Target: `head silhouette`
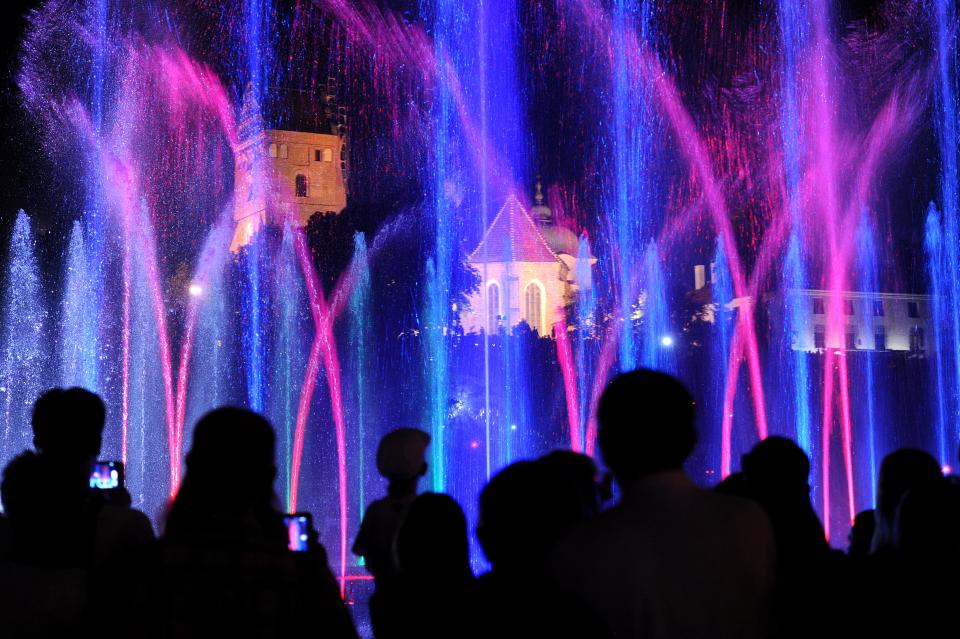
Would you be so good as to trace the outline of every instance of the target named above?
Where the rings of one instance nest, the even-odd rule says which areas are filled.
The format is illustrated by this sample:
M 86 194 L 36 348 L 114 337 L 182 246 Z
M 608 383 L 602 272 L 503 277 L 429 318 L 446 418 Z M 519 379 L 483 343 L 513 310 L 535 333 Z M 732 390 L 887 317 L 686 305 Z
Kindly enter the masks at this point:
M 787 438 L 771 436 L 756 444 L 750 452 L 743 456 L 742 464 L 743 472 L 750 492 L 760 498 L 767 496 L 781 499 L 808 498 L 810 465 L 808 456 L 797 444 Z
M 589 518 L 599 512 L 602 498 L 600 480 L 597 466 L 593 459 L 587 455 L 569 450 L 555 450 L 537 460 L 544 470 L 552 475 L 555 493 L 564 490 L 572 505 L 579 504 L 577 519 Z
M 413 499 L 396 538 L 396 553 L 401 575 L 417 580 L 436 580 L 437 585 L 470 578 L 472 574 L 469 563 L 469 546 L 466 519 L 462 510 L 455 500 L 448 495 L 436 493 L 424 493 Z
M 197 424 L 194 430 L 192 447 L 186 458 L 186 473 L 167 520 L 166 533 L 168 537 L 189 532 L 195 525 L 212 516 L 236 519 L 252 516 L 256 520 L 266 516 L 269 521 L 259 521 L 264 525 L 270 524 L 272 534 L 278 530 L 282 538 L 285 533 L 274 509 L 273 481 L 276 473 L 274 462 L 275 437 L 269 422 L 258 414 L 245 409 L 226 407 L 208 412 Z
M 876 514 L 874 509 L 868 509 L 857 514 L 855 518 L 849 534 L 848 557 L 863 560 L 870 554 L 870 549 L 876 526 Z
M 886 456 L 881 463 L 877 486 L 876 529 L 872 546 L 873 552 L 892 548 L 894 523 L 897 509 L 904 495 L 913 487 L 942 477 L 939 465 L 933 457 L 924 451 L 915 449 L 900 449 Z
M 591 506 L 584 501 L 584 482 L 588 478 L 582 475 L 586 469 L 580 462 L 568 457 L 562 459 L 549 455 L 537 461 L 523 461 L 512 464 L 494 476 L 481 493 L 479 504 L 480 510 L 477 534 L 482 547 L 494 570 L 500 572 L 520 571 L 535 572 L 545 569 L 548 556 L 558 539 L 573 526 L 592 515 Z
M 105 406 L 100 397 L 84 389 L 75 387 L 67 389 L 55 388 L 46 392 L 37 399 L 34 405 L 32 420 L 35 448 L 39 453 L 65 459 L 95 460 L 100 451 L 105 419 Z
M 693 449 L 696 439 L 694 423 L 695 405 L 692 396 L 678 380 L 666 374 L 646 369 L 639 369 L 619 375 L 609 383 L 601 396 L 597 410 L 599 446 L 606 464 L 621 483 L 660 471 L 680 468 Z
M 931 575 L 939 574 L 953 575 L 960 566 L 960 485 L 945 478 L 940 477 L 913 486 L 903 497 L 895 514 L 894 545 L 899 556 L 908 566 Z
M 940 478 L 942 474 L 939 465 L 933 457 L 924 451 L 915 449 L 900 449 L 886 456 L 881 464 L 878 480 L 877 511 L 880 518 L 892 522 L 897 508 L 904 495 L 913 487 L 922 483 Z

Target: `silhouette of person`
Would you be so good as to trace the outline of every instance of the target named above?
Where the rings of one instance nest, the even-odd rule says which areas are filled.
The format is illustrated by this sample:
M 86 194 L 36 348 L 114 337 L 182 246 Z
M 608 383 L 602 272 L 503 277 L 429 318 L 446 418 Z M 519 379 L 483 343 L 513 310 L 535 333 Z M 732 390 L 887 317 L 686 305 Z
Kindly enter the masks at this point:
M 681 467 L 696 443 L 694 400 L 681 383 L 666 374 L 642 369 L 620 375 L 606 387 L 598 405 L 598 443 L 604 459 L 619 484 L 622 496 L 616 505 L 567 535 L 558 545 L 550 563 L 561 586 L 582 599 L 616 637 L 672 638 L 697 637 L 756 637 L 765 635 L 770 621 L 775 552 L 771 527 L 761 508 L 751 501 L 696 488 Z
M 749 494 L 746 482 L 746 478 L 742 472 L 731 472 L 728 476 L 724 478 L 715 485 L 713 489 L 717 493 L 739 497 L 752 498 Z
M 822 526 L 811 504 L 809 480 L 810 466 L 808 455 L 795 443 L 783 437 L 771 436 L 756 444 L 750 452 L 742 458 L 742 467 L 747 493 L 761 505 L 771 522 L 778 550 L 778 564 L 781 572 L 793 573 L 804 570 L 813 561 L 822 561 L 830 551 Z
M 81 625 L 86 601 L 86 569 L 90 540 L 86 517 L 87 483 L 48 458 L 25 451 L 10 462 L 4 471 L 0 492 L 10 529 L 10 547 L 5 558 L 0 561 L 0 618 L 5 636 L 73 636 Z
M 900 560 L 895 543 L 895 530 L 898 510 L 906 494 L 916 487 L 942 479 L 940 468 L 935 459 L 924 451 L 915 449 L 901 449 L 888 454 L 881 463 L 877 484 L 877 500 L 875 516 L 875 527 L 868 559 L 853 564 L 855 584 L 850 590 L 854 618 L 858 620 L 858 633 L 863 635 L 894 636 L 926 636 L 913 631 L 915 602 L 913 598 L 921 589 Z
M 379 584 L 380 579 L 391 577 L 397 573 L 396 559 L 394 555 L 394 542 L 407 509 L 416 497 L 419 480 L 426 472 L 425 450 L 430 441 L 429 435 L 421 430 L 410 428 L 400 428 L 389 433 L 381 439 L 377 452 L 377 467 L 380 474 L 389 481 L 387 496 L 371 503 L 363 516 L 359 531 L 352 547 L 354 554 L 363 557 L 365 566 Z
M 901 636 L 950 636 L 956 633 L 956 617 L 948 612 L 955 609 L 960 592 L 956 579 L 960 565 L 960 485 L 946 478 L 940 477 L 914 485 L 904 494 L 896 511 L 893 533 L 893 547 L 901 570 L 900 579 L 894 583 L 899 592 L 898 612 L 889 628 Z
M 75 530 L 73 540 L 63 540 L 65 544 L 83 544 L 74 549 L 81 554 L 84 564 L 108 570 L 107 565 L 153 540 L 153 530 L 148 518 L 142 513 L 129 507 L 131 499 L 124 489 L 109 491 L 95 491 L 90 489 L 89 480 L 93 466 L 100 452 L 106 413 L 105 406 L 99 396 L 81 388 L 54 388 L 41 395 L 35 402 L 32 417 L 34 447 L 51 470 L 51 476 L 82 490 L 85 497 L 84 515 L 77 520 L 82 527 Z
M 893 529 L 897 509 L 903 496 L 914 486 L 942 477 L 940 466 L 932 456 L 922 450 L 912 449 L 900 449 L 886 456 L 881 463 L 877 487 L 876 528 L 871 547 L 872 554 L 879 555 L 889 554 L 892 550 L 893 542 Z
M 869 556 L 872 542 L 876 526 L 876 511 L 873 509 L 867 509 L 857 514 L 855 518 L 849 535 L 848 556 L 855 561 L 862 562 Z
M 596 468 L 590 459 L 575 453 L 565 454 L 552 453 L 536 461 L 523 461 L 512 464 L 494 476 L 481 493 L 477 537 L 493 569 L 479 578 L 476 590 L 476 620 L 473 625 L 477 637 L 501 636 L 505 638 L 538 636 L 561 637 L 601 637 L 606 635 L 603 623 L 578 600 L 558 587 L 548 573 L 549 557 L 561 535 L 597 515 L 599 502 L 595 480 Z M 496 610 L 496 616 L 482 613 Z
M 398 572 L 390 577 L 381 577 L 370 601 L 371 619 L 375 636 L 379 639 L 405 638 L 409 637 L 430 638 L 461 636 L 467 633 L 469 592 L 473 579 L 469 561 L 469 547 L 466 519 L 461 508 L 454 499 L 444 494 L 424 493 L 411 502 L 396 537 L 396 553 Z
M 539 458 L 537 462 L 566 485 L 567 483 L 580 497 L 581 509 L 580 520 L 590 519 L 599 513 L 603 504 L 612 498 L 612 476 L 600 473 L 594 460 L 587 455 L 569 450 L 555 450 Z
M 846 576 L 842 563 L 843 555 L 833 552 L 828 545 L 822 525 L 811 503 L 809 481 L 810 465 L 808 456 L 796 443 L 783 437 L 771 436 L 756 444 L 749 453 L 743 456 L 742 465 L 746 494 L 760 504 L 771 522 L 777 550 L 777 605 L 780 636 L 804 637 L 820 633 L 828 621 L 836 626 L 842 610 L 837 607 L 845 598 L 843 584 Z
M 162 542 L 132 568 L 128 579 L 130 623 L 139 635 L 200 637 L 219 636 L 301 636 L 309 632 L 331 637 L 356 637 L 356 632 L 322 548 L 316 541 L 315 531 L 311 531 L 307 552 L 288 551 L 288 533 L 273 490 L 275 437 L 271 426 L 262 416 L 244 409 L 226 407 L 209 412 L 196 424 L 191 448 L 186 458 L 186 473 L 168 512 Z

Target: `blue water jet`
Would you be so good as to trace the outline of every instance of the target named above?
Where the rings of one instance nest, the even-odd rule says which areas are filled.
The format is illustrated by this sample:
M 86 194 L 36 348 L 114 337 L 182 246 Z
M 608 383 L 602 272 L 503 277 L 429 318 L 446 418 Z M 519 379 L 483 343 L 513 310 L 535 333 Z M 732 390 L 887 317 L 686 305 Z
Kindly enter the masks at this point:
M 354 253 L 351 267 L 356 273 L 356 279 L 349 303 L 349 336 L 353 365 L 356 404 L 356 413 L 351 423 L 355 424 L 356 462 L 358 513 L 364 512 L 367 507 L 365 485 L 368 450 L 366 445 L 368 420 L 370 411 L 368 393 L 368 331 L 367 324 L 371 309 L 371 285 L 367 247 L 364 234 L 357 231 L 354 235 Z
M 588 341 L 595 329 L 597 302 L 596 290 L 593 285 L 590 260 L 591 254 L 586 235 L 581 235 L 579 242 L 576 269 L 576 275 L 580 288 L 577 299 L 577 367 L 581 380 L 578 385 L 578 393 L 580 440 L 580 450 L 587 450 L 587 434 L 590 412 L 590 384 L 586 381 L 592 378 L 593 368 L 591 354 L 591 350 L 587 348 Z
M 866 399 L 866 426 L 865 441 L 867 452 L 867 472 L 871 507 L 875 505 L 878 465 L 877 443 L 878 423 L 883 413 L 877 409 L 881 398 L 887 394 L 877 392 L 877 374 L 878 358 L 882 356 L 872 348 L 862 354 L 865 359 L 863 370 L 864 395 Z M 880 291 L 880 283 L 876 244 L 868 210 L 863 210 L 856 232 L 856 261 L 858 277 L 857 285 L 860 291 L 872 293 Z M 873 308 L 873 300 L 869 298 L 861 305 L 860 310 L 865 318 L 869 318 L 870 333 L 876 335 L 875 322 L 882 322 L 882 317 L 878 320 Z
M 642 326 L 640 363 L 642 367 L 671 372 L 675 372 L 676 368 L 675 343 L 678 338 L 672 331 L 665 287 L 666 285 L 661 262 L 656 243 L 651 240 L 648 244 L 643 256 L 643 264 L 645 299 L 641 321 Z
M 942 292 L 938 302 L 942 315 L 937 317 L 943 324 L 938 344 L 944 367 L 950 366 L 950 375 L 943 374 L 946 396 L 960 397 L 960 218 L 960 194 L 960 173 L 958 169 L 958 107 L 956 91 L 957 76 L 956 15 L 954 4 L 951 0 L 936 0 L 933 14 L 937 56 L 937 80 L 935 84 L 936 108 L 935 120 L 940 152 L 940 188 L 942 216 L 941 234 L 943 280 L 940 284 Z M 943 409 L 949 413 L 943 419 L 955 424 L 960 416 L 960 401 Z M 948 436 L 941 431 L 940 440 Z M 946 459 L 942 457 L 941 462 L 946 464 Z
M 99 309 L 96 305 L 96 297 L 93 287 L 95 267 L 90 269 L 87 255 L 84 225 L 78 220 L 72 224 L 67 252 L 67 263 L 62 307 L 61 366 L 60 382 L 64 387 L 77 386 L 92 389 L 97 388 L 97 353 L 98 317 Z
M 35 241 L 28 215 L 21 209 L 16 218 L 10 242 L 6 273 L 3 349 L 2 391 L 4 403 L 2 453 L 4 459 L 28 447 L 32 439 L 30 429 L 32 404 L 47 385 L 47 369 L 46 335 L 48 316 L 43 298 Z

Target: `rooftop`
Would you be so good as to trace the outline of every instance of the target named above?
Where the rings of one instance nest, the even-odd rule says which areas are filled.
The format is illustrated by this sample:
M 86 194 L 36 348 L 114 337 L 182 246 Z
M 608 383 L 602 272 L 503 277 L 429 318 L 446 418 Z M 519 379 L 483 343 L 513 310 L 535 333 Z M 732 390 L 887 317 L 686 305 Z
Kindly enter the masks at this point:
M 559 259 L 546 242 L 537 225 L 514 195 L 510 195 L 495 217 L 477 248 L 469 257 L 470 261 L 475 263 L 506 262 L 555 262 Z

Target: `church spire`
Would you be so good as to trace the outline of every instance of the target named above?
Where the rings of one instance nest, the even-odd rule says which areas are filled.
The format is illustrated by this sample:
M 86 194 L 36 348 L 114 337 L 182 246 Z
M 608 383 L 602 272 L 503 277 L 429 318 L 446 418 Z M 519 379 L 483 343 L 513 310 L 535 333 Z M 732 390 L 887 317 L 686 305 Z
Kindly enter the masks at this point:
M 538 175 L 536 180 L 534 197 L 535 205 L 531 208 L 530 213 L 535 220 L 540 224 L 552 224 L 552 212 L 549 206 L 544 204 L 544 197 L 542 189 L 541 177 Z

